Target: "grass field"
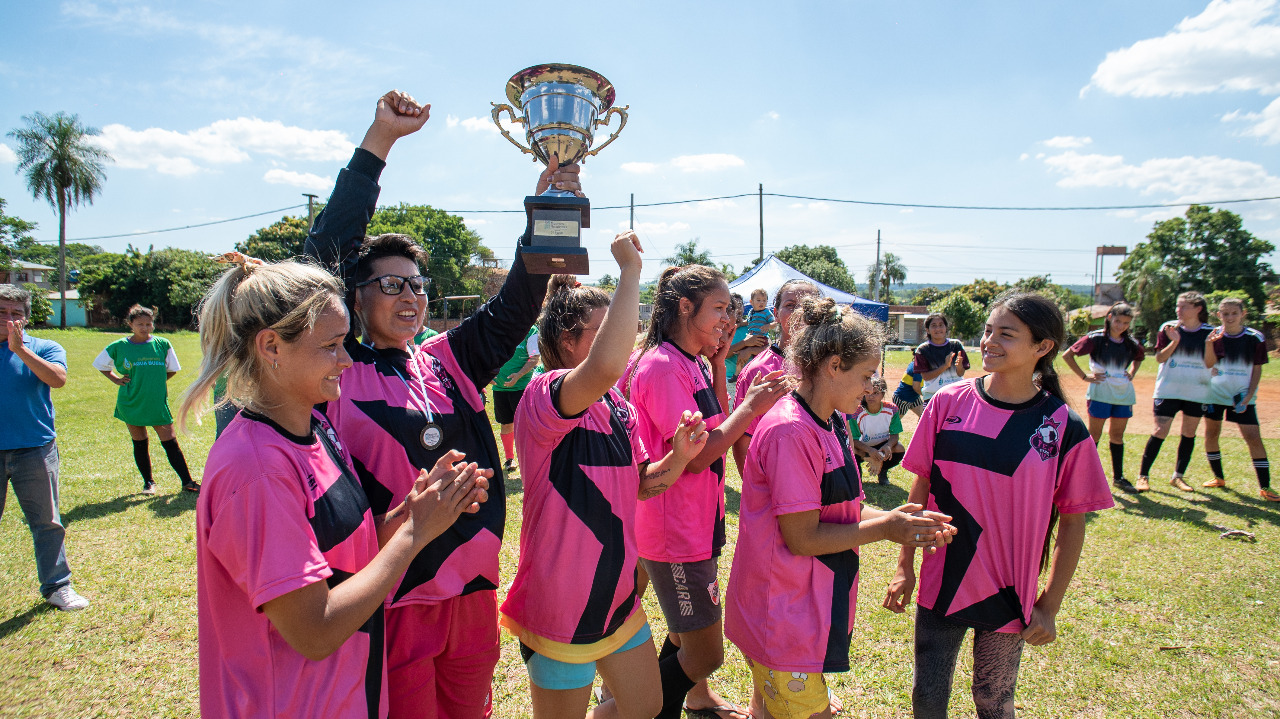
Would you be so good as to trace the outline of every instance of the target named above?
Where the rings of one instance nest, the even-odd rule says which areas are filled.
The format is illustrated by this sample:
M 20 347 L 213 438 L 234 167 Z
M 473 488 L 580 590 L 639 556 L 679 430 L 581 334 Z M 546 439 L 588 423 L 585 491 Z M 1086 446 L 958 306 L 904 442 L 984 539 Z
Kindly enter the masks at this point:
M 1059 641 L 1025 651 L 1017 698 L 1023 717 L 1280 717 L 1280 630 L 1276 621 L 1280 592 L 1280 508 L 1260 501 L 1243 441 L 1229 437 L 1223 447 L 1230 489 L 1182 494 L 1155 480 L 1155 490 L 1139 497 L 1117 496 L 1118 508 L 1092 516 L 1081 566 L 1059 620 Z M 74 330 L 35 332 L 64 344 L 71 362 L 68 387 L 54 392 L 62 462 L 62 511 L 76 588 L 94 603 L 88 611 L 64 614 L 44 606 L 38 593 L 29 533 L 12 496 L 0 525 L 0 717 L 185 717 L 198 715 L 195 579 L 194 496 L 183 495 L 156 442 L 151 446 L 160 495 L 143 497 L 125 428 L 111 416 L 116 388 L 90 367 L 91 359 L 118 334 Z M 830 677 L 853 717 L 910 717 L 911 619 L 878 608 L 897 556 L 896 545 L 878 544 L 863 549 L 860 608 L 852 645 L 853 672 Z M 497 717 L 528 717 L 527 677 L 513 640 L 506 640 L 494 685 Z M 746 699 L 751 680 L 739 653 L 727 646 L 728 661 L 712 681 L 726 697 Z M 504 582 L 514 578 L 521 503 L 520 484 L 509 483 L 510 513 L 504 550 Z M 171 398 L 193 377 L 200 349 L 194 333 L 168 335 L 186 368 L 171 381 Z M 213 437 L 211 421 L 180 440 L 197 478 Z M 868 488 L 868 502 L 885 508 L 905 502 L 908 475 L 895 470 L 892 486 Z M 969 662 L 962 657 L 951 708 L 954 716 L 972 716 L 967 677 Z M 731 550 L 735 537 L 739 479 L 731 472 L 728 499 Z M 1255 532 L 1257 543 L 1219 538 L 1218 525 Z M 1134 475 L 1145 437 L 1130 435 L 1126 463 Z M 1152 478 L 1168 478 L 1175 451 L 1167 445 Z M 1197 486 L 1209 473 L 1199 450 L 1188 479 Z M 645 604 L 658 637 L 665 627 L 651 594 Z M 1280 440 L 1267 440 L 1270 455 L 1280 457 Z M 725 551 L 720 576 L 727 579 L 731 552 Z

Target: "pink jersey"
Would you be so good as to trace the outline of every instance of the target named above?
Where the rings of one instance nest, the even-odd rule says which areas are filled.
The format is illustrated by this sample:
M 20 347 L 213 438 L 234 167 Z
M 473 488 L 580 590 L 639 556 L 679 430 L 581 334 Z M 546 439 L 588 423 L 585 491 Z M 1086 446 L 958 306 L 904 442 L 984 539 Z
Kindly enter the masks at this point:
M 840 672 L 849 671 L 849 648 L 856 604 L 859 558 L 856 549 L 815 557 L 794 555 L 787 547 L 778 524 L 779 515 L 818 510 L 821 523 L 850 524 L 860 521 L 863 492 L 858 467 L 851 454 L 848 431 L 839 412 L 823 420 L 815 416 L 802 398 L 793 392 L 779 400 L 761 419 L 746 462 L 741 503 L 739 533 L 725 605 L 725 635 L 749 658 L 772 669 L 793 672 Z
M 397 349 L 376 350 L 354 342 L 347 343 L 354 365 L 340 376 L 342 396 L 324 410 L 350 451 L 376 517 L 405 500 L 421 468 L 430 469 L 443 453 L 456 448 L 484 468 L 498 467 L 492 432 L 484 408 L 484 397 L 458 365 L 450 341 L 452 332 L 431 337 L 412 355 Z M 389 606 L 435 602 L 479 589 L 496 589 L 499 582 L 498 557 L 505 517 L 505 500 L 500 473 L 494 476 L 489 497 L 477 514 L 463 514 L 447 532 L 431 542 L 412 562 L 402 581 L 389 598 Z M 429 447 L 432 438 L 423 436 L 428 427 L 428 418 L 444 434 L 436 447 Z
M 739 372 L 735 384 L 735 392 L 736 402 L 742 403 L 756 378 L 778 370 L 784 369 L 785 361 L 785 352 L 777 344 L 769 346 L 767 350 L 760 352 Z M 752 419 L 745 433 L 749 437 L 754 436 L 763 414 Z
M 579 415 L 564 418 L 556 408 L 560 387 L 567 370 L 553 370 L 536 376 L 526 388 L 516 414 L 516 438 L 524 485 L 523 514 L 518 571 L 501 611 L 533 634 L 562 643 L 585 644 L 600 641 L 614 633 L 640 607 L 634 584 L 637 561 L 635 522 L 639 485 L 638 464 L 650 461 L 636 430 L 634 409 L 615 388 Z
M 207 717 L 276 717 L 280 716 L 387 717 L 387 692 L 383 667 L 383 618 L 381 609 L 329 657 L 318 661 L 308 660 L 284 640 L 260 608 L 269 601 L 322 580 L 334 587 L 369 564 L 379 549 L 369 504 L 331 428 L 317 412 L 313 418 L 311 437 L 292 436 L 266 417 L 242 412 L 213 445 L 205 466 L 203 487 L 197 502 L 197 560 L 200 694 L 201 714 Z
M 705 560 L 718 555 L 725 543 L 724 460 L 721 456 L 700 473 L 684 472 L 667 492 L 640 504 L 637 513 L 637 533 L 640 556 L 648 560 L 674 563 Z M 719 426 L 726 416 L 715 394 L 709 369 L 703 360 L 687 353 L 670 341 L 645 352 L 633 374 L 634 358 L 619 383 L 625 396 L 628 382 L 631 389 L 630 399 L 637 411 L 637 423 L 644 446 L 655 456 L 665 456 L 684 411 L 701 411 L 709 432 Z
M 993 399 L 984 391 L 983 377 L 954 383 L 937 392 L 926 407 L 902 463 L 907 470 L 930 479 L 929 508 L 952 516 L 958 533 L 947 547 L 924 557 L 920 572 L 918 604 L 938 611 L 957 624 L 994 631 L 1017 632 L 1025 627 L 1037 597 L 1040 558 L 1053 507 L 1063 514 L 1104 510 L 1114 504 L 1095 446 L 1083 421 L 1062 401 L 1044 392 L 1017 406 Z

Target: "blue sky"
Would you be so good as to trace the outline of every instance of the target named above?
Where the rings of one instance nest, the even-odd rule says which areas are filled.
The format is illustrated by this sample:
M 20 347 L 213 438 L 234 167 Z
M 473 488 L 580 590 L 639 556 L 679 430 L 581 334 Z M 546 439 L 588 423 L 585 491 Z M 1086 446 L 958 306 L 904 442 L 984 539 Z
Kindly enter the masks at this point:
M 1116 2 L 643 3 L 616 7 L 526 3 L 348 3 L 74 1 L 3 4 L 0 23 L 10 30 L 0 51 L 0 131 L 18 127 L 24 114 L 66 110 L 104 131 L 102 141 L 116 158 L 100 199 L 70 215 L 69 238 L 129 233 L 218 220 L 299 204 L 302 191 L 324 194 L 368 125 L 377 96 L 396 87 L 434 105 L 427 128 L 395 147 L 383 179 L 382 203 L 424 202 L 448 210 L 518 210 L 539 169 L 493 130 L 487 114 L 511 74 L 537 62 L 585 64 L 610 78 L 632 118 L 619 140 L 584 166 L 585 189 L 596 207 L 688 199 L 756 192 L 901 203 L 1001 206 L 1131 205 L 1280 195 L 1280 0 Z M 904 257 L 910 282 L 962 282 L 1050 273 L 1059 283 L 1091 283 L 1097 244 L 1136 245 L 1156 222 L 1181 209 L 1045 213 L 908 209 L 765 198 L 765 251 L 798 243 L 835 245 L 862 285 L 879 229 L 886 249 Z M 721 261 L 740 267 L 758 251 L 758 207 L 752 198 L 636 210 L 638 229 L 649 250 L 646 276 L 655 276 L 674 245 L 696 236 Z M 220 252 L 276 218 L 268 216 L 199 229 L 94 242 L 112 250 L 152 244 Z M 10 213 L 40 223 L 39 239 L 56 240 L 56 214 L 32 200 L 15 168 L 11 138 L 0 138 L 0 191 Z M 626 210 L 597 210 L 585 238 L 596 276 L 613 271 L 606 244 L 629 221 Z M 523 214 L 463 214 L 499 257 L 511 258 Z M 1280 200 L 1230 206 L 1256 235 L 1280 244 Z

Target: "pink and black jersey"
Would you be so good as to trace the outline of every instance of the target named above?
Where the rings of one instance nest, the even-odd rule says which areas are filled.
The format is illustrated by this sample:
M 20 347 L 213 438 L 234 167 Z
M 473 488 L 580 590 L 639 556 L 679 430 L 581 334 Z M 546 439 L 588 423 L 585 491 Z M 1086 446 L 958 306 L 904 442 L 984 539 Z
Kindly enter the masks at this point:
M 232 422 L 211 448 L 197 505 L 197 569 L 201 714 L 210 717 L 387 717 L 382 614 L 381 608 L 335 652 L 321 661 L 308 660 L 281 637 L 261 609 L 265 603 L 321 580 L 334 587 L 368 565 L 378 552 L 378 541 L 368 502 L 331 427 L 315 412 L 309 437 L 294 436 L 267 418 L 244 410 Z
M 748 453 L 743 483 L 738 541 L 726 598 L 725 635 L 749 658 L 774 670 L 797 672 L 840 672 L 849 671 L 849 647 L 856 606 L 859 557 L 855 549 L 813 557 L 792 555 L 782 536 L 778 522 L 779 515 L 818 510 L 821 523 L 850 524 L 860 521 L 863 489 L 841 413 L 822 419 L 816 416 L 798 394 L 792 393 L 779 400 L 763 417 Z
M 1223 405 L 1236 405 L 1243 394 L 1248 392 L 1255 366 L 1266 364 L 1269 360 L 1264 335 L 1257 330 L 1246 327 L 1237 335 L 1226 335 L 1215 341 L 1213 348 L 1217 357 L 1210 385 L 1210 403 Z M 1251 399 L 1250 404 L 1256 404 L 1256 396 Z
M 524 340 L 541 307 L 548 277 L 528 274 L 519 253 L 499 293 L 457 327 L 426 340 L 412 356 L 400 349 L 375 350 L 358 342 L 353 331 L 345 343 L 354 365 L 341 375 L 342 398 L 324 409 L 348 448 L 375 515 L 382 515 L 405 499 L 421 468 L 428 469 L 450 449 L 465 453 L 466 459 L 494 472 L 489 497 L 476 514 L 462 514 L 449 530 L 426 546 L 415 559 L 388 601 L 393 605 L 434 602 L 482 590 L 495 590 L 499 582 L 498 555 L 506 518 L 501 459 L 485 409 L 483 390 Z M 348 289 L 347 304 L 352 309 L 358 250 L 376 205 L 379 188 L 376 181 L 385 163 L 359 147 L 348 166 L 340 173 L 331 199 L 318 217 L 305 250 L 342 277 Z
M 1101 382 L 1088 384 L 1086 395 L 1088 399 L 1115 405 L 1132 405 L 1136 403 L 1136 396 L 1132 380 L 1126 375 L 1131 363 L 1143 361 L 1145 353 L 1141 345 L 1128 336 L 1118 340 L 1110 337 L 1106 329 L 1102 329 L 1087 334 L 1079 338 L 1070 350 L 1077 355 L 1088 356 L 1091 373 L 1104 373 L 1105 379 Z
M 1102 510 L 1114 504 L 1095 446 L 1083 421 L 1062 401 L 1043 391 L 1027 402 L 1015 405 L 995 400 L 985 392 L 983 378 L 955 383 L 936 394 L 927 406 L 901 465 L 930 481 L 929 509 L 950 515 L 959 532 L 948 546 L 924 557 L 920 572 L 918 603 L 961 625 L 988 630 L 1015 633 L 1025 628 L 1037 596 L 1040 558 L 1053 507 L 1063 514 Z
M 1154 390 L 1154 399 L 1177 399 L 1199 403 L 1209 402 L 1209 386 L 1211 374 L 1204 361 L 1205 343 L 1213 328 L 1206 323 L 1194 330 L 1186 330 L 1176 319 L 1162 325 L 1156 335 L 1155 347 L 1158 352 L 1171 343 L 1165 332 L 1167 327 L 1176 327 L 1180 335 L 1179 343 L 1167 360 L 1159 365 Z
M 637 360 L 633 358 L 619 384 L 625 397 L 630 386 L 630 400 L 637 410 L 637 423 L 644 446 L 655 456 L 665 456 L 684 411 L 702 413 L 708 432 L 719 426 L 726 416 L 714 391 L 711 374 L 705 362 L 668 341 L 646 352 Z M 706 469 L 697 473 L 684 472 L 667 492 L 639 504 L 637 512 L 637 533 L 640 556 L 648 560 L 673 563 L 705 560 L 718 555 L 725 543 L 724 458 L 720 457 Z
M 541 637 L 568 644 L 596 643 L 617 631 L 639 606 L 635 583 L 637 556 L 635 521 L 639 483 L 638 465 L 650 461 L 636 429 L 635 409 L 614 388 L 580 415 L 565 418 L 558 410 L 559 387 L 570 370 L 560 369 L 537 375 L 528 385 L 516 414 L 516 440 L 524 484 L 523 513 L 517 574 L 501 610 L 524 629 Z
M 769 346 L 768 350 L 757 354 L 738 375 L 735 384 L 735 396 L 739 404 L 743 401 L 756 378 L 784 368 L 785 364 L 785 352 L 777 344 Z M 753 436 L 762 416 L 754 417 L 746 430 L 745 435 L 749 437 Z

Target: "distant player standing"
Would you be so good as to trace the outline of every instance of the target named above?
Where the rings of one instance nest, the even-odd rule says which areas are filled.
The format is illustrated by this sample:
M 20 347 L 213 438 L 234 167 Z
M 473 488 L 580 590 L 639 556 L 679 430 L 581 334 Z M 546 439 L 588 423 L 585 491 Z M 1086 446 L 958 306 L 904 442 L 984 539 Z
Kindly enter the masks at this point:
M 1220 304 L 1218 312 L 1222 325 L 1210 334 L 1205 345 L 1205 363 L 1214 371 L 1210 383 L 1210 403 L 1206 410 L 1205 449 L 1214 477 L 1202 485 L 1207 488 L 1226 487 L 1219 445 L 1223 417 L 1237 425 L 1249 449 L 1262 499 L 1280 503 L 1280 495 L 1270 489 L 1269 460 L 1261 438 L 1256 408 L 1257 393 L 1263 365 L 1269 361 L 1263 333 L 1244 325 L 1246 310 L 1242 299 L 1226 298 Z
M 525 389 L 532 378 L 532 371 L 538 364 L 540 359 L 538 345 L 539 337 L 537 326 L 531 328 L 523 341 L 509 361 L 503 365 L 492 384 L 495 420 L 500 424 L 500 434 L 506 459 L 503 468 L 506 473 L 517 471 L 515 443 L 515 415 Z
M 970 367 L 970 363 L 962 343 L 958 340 L 948 338 L 949 322 L 945 315 L 938 313 L 932 313 L 926 319 L 925 326 L 928 336 L 928 340 L 916 347 L 913 357 L 914 368 L 921 376 L 923 383 L 921 394 L 925 403 L 940 389 L 963 378 L 964 374 Z

